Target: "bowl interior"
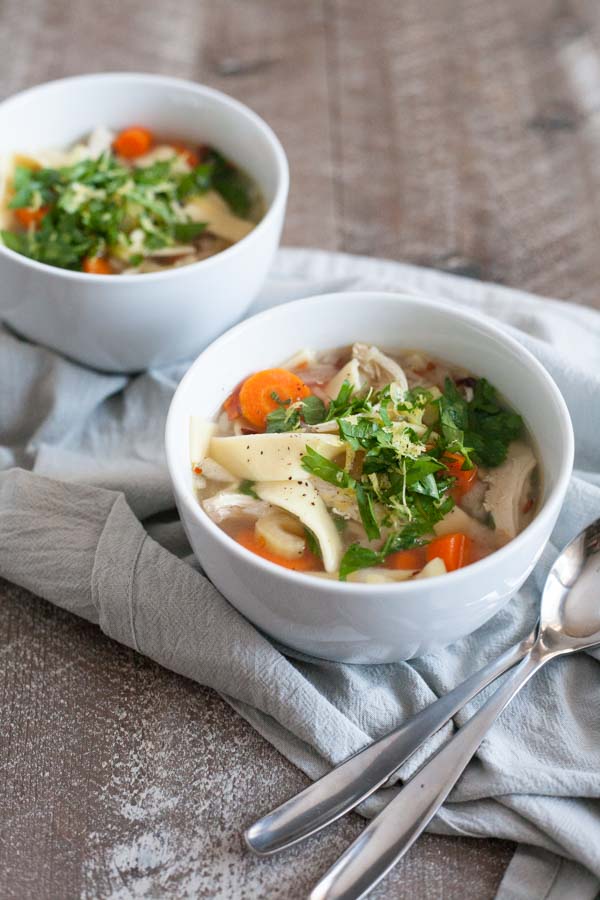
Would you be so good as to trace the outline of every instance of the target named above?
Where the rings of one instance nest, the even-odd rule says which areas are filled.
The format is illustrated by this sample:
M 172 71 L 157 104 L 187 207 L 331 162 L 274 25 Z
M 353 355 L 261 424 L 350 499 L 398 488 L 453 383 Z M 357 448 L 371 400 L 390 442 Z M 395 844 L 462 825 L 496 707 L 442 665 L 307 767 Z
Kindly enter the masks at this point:
M 180 385 L 173 401 L 167 426 L 167 453 L 171 474 L 180 490 L 203 515 L 193 496 L 187 441 L 189 416 L 193 414 L 212 419 L 231 389 L 252 371 L 280 363 L 302 347 L 322 349 L 346 345 L 358 340 L 376 344 L 387 350 L 410 348 L 421 349 L 486 377 L 523 417 L 536 445 L 542 469 L 542 508 L 559 484 L 568 477 L 572 461 L 572 432 L 566 405 L 549 375 L 526 351 L 492 324 L 474 315 L 449 309 L 441 304 L 405 295 L 365 293 L 330 295 L 292 303 L 265 312 L 236 326 L 211 345 L 195 362 Z
M 22 93 L 0 104 L 0 154 L 16 152 L 27 154 L 43 148 L 60 148 L 69 146 L 100 125 L 117 130 L 132 124 L 145 125 L 159 136 L 213 145 L 256 180 L 268 206 L 274 200 L 284 170 L 283 153 L 268 126 L 245 106 L 219 92 L 188 82 L 148 75 L 109 74 L 86 76 L 52 82 Z

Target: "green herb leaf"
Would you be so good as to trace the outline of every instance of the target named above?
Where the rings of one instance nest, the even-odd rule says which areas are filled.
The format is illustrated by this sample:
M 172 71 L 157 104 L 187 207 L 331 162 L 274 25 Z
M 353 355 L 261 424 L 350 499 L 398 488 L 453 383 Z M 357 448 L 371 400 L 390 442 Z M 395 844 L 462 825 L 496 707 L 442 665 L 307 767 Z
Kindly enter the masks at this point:
M 197 237 L 206 229 L 208 223 L 198 222 L 191 222 L 187 223 L 178 223 L 173 226 L 173 235 L 176 241 L 187 243 L 194 240 Z
M 282 401 L 275 393 L 273 397 L 279 405 L 279 409 L 267 414 L 267 433 L 278 433 L 292 431 L 298 429 L 303 422 L 308 425 L 315 425 L 325 420 L 326 414 L 326 409 L 322 401 L 318 397 L 311 395 L 301 401 L 299 408 L 294 404 L 292 408 L 289 401 Z
M 311 447 L 307 446 L 306 451 L 301 460 L 303 468 L 312 475 L 320 478 L 338 487 L 346 488 L 353 487 L 356 483 L 354 479 L 342 468 L 332 461 L 324 457 Z
M 346 551 L 341 559 L 339 571 L 339 579 L 343 581 L 347 579 L 347 576 L 353 572 L 366 568 L 375 566 L 381 563 L 382 559 L 381 553 L 362 546 L 357 543 L 353 543 Z
M 323 557 L 322 556 L 321 549 L 319 543 L 316 538 L 314 534 L 309 528 L 304 527 L 306 542 L 309 551 L 319 558 Z
M 237 490 L 240 493 L 258 499 L 260 499 L 254 490 L 254 486 L 255 482 L 247 479 L 243 479 L 239 484 Z
M 322 400 L 314 395 L 310 395 L 302 401 L 301 412 L 302 418 L 307 425 L 314 425 L 323 422 L 327 416 L 327 411 Z
M 398 551 L 420 546 L 424 543 L 418 530 L 408 525 L 402 532 L 391 534 L 380 551 L 375 551 L 355 543 L 350 546 L 343 556 L 340 564 L 339 575 L 340 580 L 346 580 L 348 575 L 355 571 L 365 568 L 382 565 L 390 554 Z
M 27 235 L 6 230 L 0 231 L 0 236 L 4 245 L 15 252 L 28 256 L 28 242 Z
M 266 429 L 267 433 L 279 433 L 293 431 L 300 425 L 300 418 L 298 410 L 295 405 L 292 406 L 290 400 L 283 400 L 274 392 L 270 395 L 274 401 L 279 404 L 279 408 L 268 414 L 266 418 Z
M 446 378 L 443 394 L 439 401 L 440 415 L 440 427 L 448 449 L 462 453 L 468 458 L 468 452 L 464 449 L 465 437 L 465 432 L 469 425 L 468 406 L 467 402 L 459 392 L 455 384 L 450 378 Z
M 356 482 L 354 488 L 357 500 L 358 508 L 361 516 L 361 520 L 367 536 L 369 540 L 380 538 L 380 529 L 375 516 L 372 497 L 365 489 L 363 485 Z
M 368 396 L 360 396 L 354 393 L 354 389 L 348 381 L 344 381 L 341 387 L 337 397 L 331 400 L 327 412 L 326 421 L 330 421 L 353 415 L 362 411 L 367 411 L 370 407 Z
M 180 201 L 185 201 L 190 195 L 206 193 L 213 185 L 213 179 L 215 167 L 215 163 L 209 161 L 196 166 L 193 170 L 182 177 L 177 188 L 177 196 Z
M 522 417 L 513 411 L 501 406 L 495 390 L 486 379 L 481 378 L 475 385 L 473 398 L 468 407 L 468 430 L 465 438 L 472 447 L 476 461 L 488 467 L 498 466 L 505 460 L 510 443 L 520 437 L 524 427 Z
M 246 175 L 230 163 L 216 150 L 211 150 L 209 161 L 213 167 L 212 186 L 224 199 L 234 214 L 243 218 L 247 218 L 251 210 L 252 204 L 250 181 Z

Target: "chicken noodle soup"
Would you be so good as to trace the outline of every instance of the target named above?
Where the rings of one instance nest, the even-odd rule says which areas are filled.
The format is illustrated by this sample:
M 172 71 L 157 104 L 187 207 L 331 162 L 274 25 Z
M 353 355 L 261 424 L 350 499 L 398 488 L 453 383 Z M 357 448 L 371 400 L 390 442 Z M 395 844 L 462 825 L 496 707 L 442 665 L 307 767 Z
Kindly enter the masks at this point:
M 262 216 L 262 202 L 256 186 L 248 176 L 211 147 L 155 138 L 146 128 L 135 126 L 116 134 L 100 127 L 85 140 L 67 151 L 44 151 L 34 157 L 14 156 L 0 164 L 0 238 L 6 247 L 45 264 L 95 274 L 129 274 L 155 272 L 200 261 L 233 245 L 251 231 Z
M 357 342 L 350 348 L 317 353 L 304 349 L 281 367 L 250 374 L 227 399 L 215 423 L 192 417 L 190 440 L 191 462 L 198 499 L 206 513 L 232 538 L 252 552 L 279 565 L 318 576 L 360 582 L 395 582 L 447 573 L 485 557 L 515 537 L 534 516 L 538 494 L 536 457 L 521 417 L 504 403 L 488 380 L 415 350 L 388 355 L 378 348 Z

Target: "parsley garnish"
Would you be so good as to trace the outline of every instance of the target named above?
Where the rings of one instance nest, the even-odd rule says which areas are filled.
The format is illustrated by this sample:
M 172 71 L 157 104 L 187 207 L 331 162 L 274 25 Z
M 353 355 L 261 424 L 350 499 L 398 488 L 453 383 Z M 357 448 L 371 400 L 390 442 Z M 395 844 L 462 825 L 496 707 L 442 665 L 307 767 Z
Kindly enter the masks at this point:
M 353 572 L 358 570 L 383 564 L 389 555 L 400 550 L 404 550 L 423 545 L 420 529 L 414 526 L 407 526 L 402 532 L 393 534 L 389 536 L 380 551 L 375 551 L 356 543 L 352 544 L 345 553 L 341 560 L 339 574 L 340 580 L 346 580 L 347 576 Z
M 174 225 L 173 232 L 173 236 L 175 240 L 184 243 L 184 244 L 194 240 L 197 237 L 206 229 L 208 223 L 196 222 L 178 223 Z
M 469 426 L 469 412 L 467 402 L 454 383 L 450 378 L 446 378 L 443 395 L 439 398 L 440 427 L 445 443 L 445 449 L 449 452 L 458 453 L 463 456 L 471 469 L 470 456 L 470 447 L 466 444 L 465 435 Z
M 514 412 L 501 406 L 498 400 L 496 391 L 487 380 L 482 378 L 475 385 L 473 398 L 469 405 L 469 427 L 466 437 L 473 450 L 475 460 L 486 466 L 493 467 L 500 465 L 505 460 L 510 443 L 522 434 L 524 425 L 521 416 Z
M 307 548 L 318 558 L 322 558 L 320 546 L 313 532 L 309 528 L 305 527 L 304 529 Z
M 493 468 L 504 462 L 510 443 L 521 435 L 523 430 L 523 419 L 516 413 L 500 405 L 496 391 L 486 379 L 482 378 L 475 383 L 473 399 L 469 403 L 459 392 L 453 381 L 446 379 L 444 393 L 440 401 L 440 417 L 442 432 L 446 442 L 445 450 L 461 453 L 467 461 L 467 467 L 471 467 L 470 456 L 476 463 Z
M 354 495 L 366 537 L 370 541 L 385 538 L 379 550 L 353 543 L 346 551 L 340 564 L 340 579 L 345 579 L 352 571 L 382 564 L 391 553 L 426 543 L 436 526 L 454 506 L 451 490 L 455 482 L 444 461 L 444 453 L 461 454 L 464 459 L 463 468 L 472 468 L 474 463 L 492 466 L 504 461 L 509 443 L 521 434 L 522 420 L 517 414 L 502 407 L 493 388 L 483 378 L 477 382 L 472 400 L 468 402 L 451 379 L 446 379 L 443 395 L 417 386 L 399 398 L 390 384 L 379 391 L 356 392 L 347 381 L 327 407 L 317 398 L 312 396 L 296 403 L 283 402 L 273 395 L 279 406 L 267 419 L 267 431 L 286 432 L 334 419 L 348 455 L 345 468 L 309 447 L 302 458 L 303 468 L 311 475 Z
M 234 214 L 242 218 L 247 218 L 251 210 L 252 203 L 249 180 L 242 172 L 231 164 L 216 150 L 211 150 L 207 164 L 212 166 L 212 187 L 220 194 L 230 207 Z
M 289 400 L 283 401 L 274 392 L 271 397 L 279 404 L 279 408 L 268 414 L 266 432 L 271 433 L 279 433 L 292 431 L 298 429 L 302 424 L 315 425 L 325 420 L 327 414 L 325 406 L 320 398 L 312 395 L 292 405 Z
M 254 482 L 247 479 L 243 479 L 239 484 L 237 490 L 239 493 L 250 496 L 259 500 L 258 496 L 254 490 Z
M 246 176 L 213 151 L 209 160 L 185 174 L 176 169 L 177 155 L 144 167 L 130 167 L 118 161 L 110 150 L 95 159 L 85 159 L 69 167 L 32 169 L 22 166 L 16 166 L 13 178 L 14 194 L 8 206 L 12 209 L 44 209 L 44 216 L 34 229 L 22 232 L 2 231 L 0 236 L 6 247 L 41 262 L 66 269 L 81 269 L 84 257 L 110 254 L 130 265 L 139 264 L 151 251 L 193 241 L 206 229 L 206 224 L 191 221 L 181 204 L 189 196 L 215 189 L 222 195 L 234 213 L 246 218 L 251 210 L 250 183 Z
M 303 424 L 313 425 L 356 414 L 369 408 L 368 396 L 355 394 L 353 388 L 346 380 L 340 389 L 337 398 L 332 399 L 327 408 L 320 398 L 311 395 L 296 404 L 290 405 L 289 401 L 282 401 L 275 393 L 272 398 L 279 404 L 279 408 L 267 416 L 267 432 L 285 432 L 299 429 Z

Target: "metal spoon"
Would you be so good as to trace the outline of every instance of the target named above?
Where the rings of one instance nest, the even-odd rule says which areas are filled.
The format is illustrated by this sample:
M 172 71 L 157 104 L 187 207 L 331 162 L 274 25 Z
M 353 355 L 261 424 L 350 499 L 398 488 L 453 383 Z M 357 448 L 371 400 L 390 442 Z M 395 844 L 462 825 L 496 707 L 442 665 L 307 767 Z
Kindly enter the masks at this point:
M 398 794 L 347 849 L 312 891 L 309 900 L 356 900 L 368 893 L 399 860 L 420 835 L 447 797 L 490 728 L 513 697 L 542 666 L 557 656 L 600 645 L 600 518 L 588 527 L 564 549 L 553 565 L 543 591 L 539 634 L 530 652 L 509 675 L 506 680 L 457 734 L 418 770 Z
M 531 634 L 472 675 L 450 692 L 421 710 L 400 726 L 358 752 L 302 791 L 250 826 L 245 833 L 245 840 L 250 849 L 258 855 L 265 856 L 286 848 L 319 831 L 351 810 L 382 786 L 424 742 L 441 728 L 468 702 L 485 687 L 518 662 L 532 649 L 537 633 L 537 627 Z

